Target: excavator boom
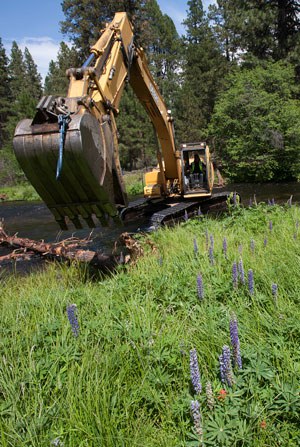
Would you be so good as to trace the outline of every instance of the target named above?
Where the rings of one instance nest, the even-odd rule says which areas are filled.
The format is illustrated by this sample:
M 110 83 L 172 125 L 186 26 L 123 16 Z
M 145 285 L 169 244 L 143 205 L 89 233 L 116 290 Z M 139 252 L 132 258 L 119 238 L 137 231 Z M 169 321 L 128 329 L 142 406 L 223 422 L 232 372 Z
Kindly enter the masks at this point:
M 119 211 L 127 206 L 127 196 L 124 187 L 119 159 L 117 132 L 115 117 L 119 112 L 119 106 L 125 83 L 129 81 L 139 100 L 145 108 L 155 128 L 159 143 L 158 158 L 159 170 L 146 175 L 146 196 L 166 197 L 172 194 L 185 195 L 182 152 L 175 149 L 172 113 L 167 108 L 149 69 L 143 49 L 135 46 L 133 28 L 125 12 L 118 12 L 102 32 L 100 38 L 91 49 L 89 59 L 79 68 L 70 68 L 67 72 L 69 79 L 69 89 L 66 97 L 48 96 L 42 98 L 37 106 L 37 110 L 33 120 L 23 120 L 17 125 L 13 142 L 15 154 L 25 174 L 53 214 L 63 230 L 67 228 L 66 218 L 70 219 L 77 228 L 81 228 L 81 217 L 92 228 L 95 224 L 93 219 L 94 215 L 105 225 L 109 219 L 119 220 Z M 202 195 L 211 195 L 211 187 L 207 190 L 202 189 Z

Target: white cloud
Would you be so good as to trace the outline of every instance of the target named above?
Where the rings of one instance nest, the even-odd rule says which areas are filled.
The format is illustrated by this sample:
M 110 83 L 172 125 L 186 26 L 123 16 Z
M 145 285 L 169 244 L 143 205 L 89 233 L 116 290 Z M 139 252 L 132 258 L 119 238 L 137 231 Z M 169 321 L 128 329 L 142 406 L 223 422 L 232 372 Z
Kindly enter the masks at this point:
M 8 56 L 10 56 L 11 46 L 13 40 L 15 40 L 22 51 L 27 47 L 34 60 L 43 79 L 43 81 L 48 71 L 49 66 L 49 62 L 56 59 L 59 48 L 59 44 L 60 43 L 49 37 L 45 36 L 46 37 L 25 37 L 20 40 L 14 39 L 5 39 L 4 44 Z

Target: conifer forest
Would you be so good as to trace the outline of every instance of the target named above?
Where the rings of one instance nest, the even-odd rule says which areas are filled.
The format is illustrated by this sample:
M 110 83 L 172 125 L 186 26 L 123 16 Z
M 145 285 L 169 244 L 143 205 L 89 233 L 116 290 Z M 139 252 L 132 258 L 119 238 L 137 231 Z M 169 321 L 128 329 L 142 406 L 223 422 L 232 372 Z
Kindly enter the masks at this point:
M 275 180 L 298 180 L 300 176 L 300 64 L 300 6 L 298 0 L 219 0 L 205 9 L 201 0 L 189 0 L 187 4 L 187 15 L 184 22 L 185 32 L 179 36 L 171 17 L 162 12 L 156 0 L 115 1 L 83 0 L 62 0 L 64 20 L 55 26 L 60 27 L 66 42 L 72 42 L 72 46 L 62 41 L 56 60 L 50 62 L 44 83 L 28 48 L 23 53 L 14 41 L 10 53 L 6 51 L 0 37 L 0 147 L 2 155 L 0 161 L 0 185 L 11 185 L 25 180 L 15 160 L 12 150 L 12 139 L 16 123 L 23 118 L 33 116 L 36 104 L 42 95 L 66 95 L 68 83 L 65 73 L 67 68 L 80 66 L 89 54 L 89 48 L 97 39 L 106 22 L 111 20 L 116 11 L 126 11 L 134 25 L 136 43 L 145 49 L 152 72 L 166 102 L 175 117 L 175 133 L 178 144 L 187 141 L 207 141 L 224 176 L 231 181 L 257 182 Z M 146 114 L 128 85 L 123 95 L 119 115 L 117 119 L 122 169 L 131 170 L 152 167 L 156 162 L 157 142 L 151 125 Z

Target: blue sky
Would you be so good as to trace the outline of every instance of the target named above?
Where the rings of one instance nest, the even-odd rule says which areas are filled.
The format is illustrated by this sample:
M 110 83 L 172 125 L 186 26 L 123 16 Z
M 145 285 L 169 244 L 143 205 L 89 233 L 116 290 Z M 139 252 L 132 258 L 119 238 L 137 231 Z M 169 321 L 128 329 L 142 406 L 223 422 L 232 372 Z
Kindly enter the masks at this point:
M 61 9 L 61 0 L 23 0 L 5 1 L 1 0 L 0 35 L 9 57 L 11 42 L 15 39 L 22 50 L 27 46 L 33 57 L 43 78 L 47 72 L 49 61 L 56 58 L 59 44 L 63 37 L 60 32 L 59 22 L 64 19 Z M 187 1 L 183 0 L 158 0 L 161 10 L 172 18 L 177 28 L 178 32 L 182 34 L 184 30 L 182 23 L 186 15 L 187 5 Z M 206 0 L 202 3 L 206 4 L 210 1 Z

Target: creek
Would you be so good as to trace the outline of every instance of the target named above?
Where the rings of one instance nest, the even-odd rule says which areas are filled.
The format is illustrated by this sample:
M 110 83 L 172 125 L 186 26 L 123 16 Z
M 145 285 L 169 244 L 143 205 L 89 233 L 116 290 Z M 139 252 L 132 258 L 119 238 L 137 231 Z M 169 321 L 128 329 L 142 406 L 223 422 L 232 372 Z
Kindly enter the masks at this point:
M 18 233 L 18 236 L 38 240 L 42 239 L 48 242 L 53 242 L 75 236 L 79 238 L 87 238 L 90 234 L 92 230 L 87 228 L 79 230 L 60 231 L 52 215 L 45 205 L 41 202 L 29 202 L 18 201 L 14 202 L 4 202 L 0 203 L 0 218 L 4 219 L 5 227 L 6 231 L 10 234 Z M 300 202 L 300 183 L 292 182 L 294 183 L 238 184 L 230 184 L 223 188 L 216 188 L 216 192 L 229 191 L 236 191 L 240 194 L 243 205 L 248 207 L 250 197 L 256 196 L 257 203 L 274 199 L 276 203 L 286 203 L 292 194 L 294 202 Z M 122 226 L 96 227 L 92 232 L 93 245 L 99 250 L 104 251 L 111 250 L 112 244 L 122 232 L 137 232 L 144 223 L 140 219 Z

